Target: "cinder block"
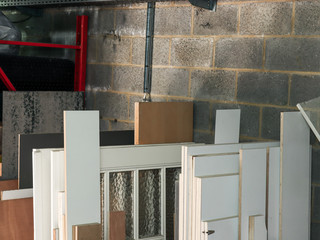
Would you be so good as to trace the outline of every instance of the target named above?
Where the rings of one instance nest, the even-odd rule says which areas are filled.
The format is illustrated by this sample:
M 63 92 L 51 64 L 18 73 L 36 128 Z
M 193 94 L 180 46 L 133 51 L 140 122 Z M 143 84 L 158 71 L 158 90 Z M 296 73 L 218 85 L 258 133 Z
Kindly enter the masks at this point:
M 127 92 L 143 92 L 144 74 L 144 68 L 142 67 L 132 67 L 116 66 L 115 68 L 114 66 L 113 85 L 113 90 Z
M 310 100 L 314 98 L 319 97 L 320 93 L 320 76 L 316 75 L 310 76 L 311 75 L 306 76 L 300 75 L 293 75 L 292 78 L 291 88 L 290 101 L 290 105 L 296 106 L 296 104 Z
M 189 71 L 185 69 L 161 68 L 153 68 L 152 92 L 152 93 L 162 95 L 184 96 L 188 96 L 189 76 Z
M 87 72 L 86 85 L 86 89 L 93 90 L 107 90 L 111 89 L 112 75 L 112 66 L 97 64 L 87 64 Z
M 239 68 L 258 69 L 262 69 L 263 51 L 263 38 L 223 38 L 218 40 L 216 44 L 215 55 L 215 66 L 221 68 Z
M 76 26 L 76 18 L 78 14 L 78 12 L 74 10 L 67 9 L 63 9 L 59 11 L 52 12 L 53 16 L 53 29 L 56 31 L 71 31 L 75 32 Z
M 191 97 L 198 99 L 203 99 L 226 100 L 234 100 L 235 96 L 235 86 L 236 80 L 235 76 L 236 76 L 235 72 L 229 71 L 208 71 L 196 70 L 191 72 Z
M 170 41 L 169 39 L 159 38 L 154 38 L 153 57 L 153 65 L 168 65 L 169 61 L 169 45 Z M 144 65 L 145 61 L 145 38 L 134 38 L 133 40 L 132 59 L 132 63 L 135 64 Z
M 172 7 L 170 8 L 156 8 L 155 17 L 155 35 L 190 35 L 191 31 L 191 7 Z
M 218 7 L 219 9 L 215 12 L 205 10 L 199 8 L 195 8 L 194 13 L 194 34 L 199 35 L 224 35 L 222 34 L 229 35 L 237 33 L 238 11 L 238 5 L 223 5 Z
M 91 22 L 93 22 L 94 29 L 95 27 L 96 29 L 96 34 L 109 34 L 114 33 L 114 17 L 115 11 L 111 10 L 101 9 L 100 8 L 98 12 L 97 10 L 97 14 L 92 16 Z
M 97 37 L 88 37 L 87 54 L 87 63 L 93 63 L 97 62 Z
M 195 101 L 193 107 L 194 105 L 193 111 L 194 129 L 197 130 L 210 130 L 209 126 L 211 121 L 210 116 L 210 106 L 209 102 L 203 101 Z
M 320 39 L 286 38 L 271 38 L 266 41 L 266 59 L 265 68 L 271 70 L 304 71 L 320 71 L 320 64 L 319 60 L 320 52 Z
M 130 61 L 130 57 L 131 39 L 127 38 L 121 38 L 120 36 L 112 35 L 107 35 L 109 36 L 99 37 L 97 41 L 97 46 L 99 46 L 97 60 L 98 58 L 98 62 L 113 63 L 129 63 Z
M 116 34 L 123 35 L 134 35 L 145 36 L 146 28 L 146 18 L 147 14 L 145 9 L 133 9 L 131 10 L 120 10 L 116 11 Z
M 288 101 L 288 75 L 284 74 L 270 73 L 248 72 L 240 72 L 238 76 L 237 101 L 259 103 L 281 105 L 286 105 Z
M 90 89 L 90 91 L 86 90 L 85 95 L 85 109 L 88 110 L 94 110 L 95 108 L 95 91 L 91 91 Z
M 115 121 L 109 121 L 109 125 L 111 125 L 111 129 L 112 131 L 129 130 L 134 130 L 134 123 L 123 122 Z
M 206 39 L 184 38 L 172 38 L 171 63 L 174 66 L 181 66 L 204 67 L 211 67 L 212 65 L 213 39 L 211 38 Z
M 276 3 L 269 2 L 267 3 L 253 3 L 245 4 L 241 5 L 240 34 L 248 34 L 259 35 L 263 34 L 268 35 L 287 35 L 291 33 L 292 4 L 293 3 L 288 2 Z
M 210 133 L 210 132 L 194 131 L 193 134 L 194 142 L 196 143 L 200 143 L 213 144 L 214 142 L 214 134 Z
M 96 105 L 95 110 L 99 110 L 100 112 L 100 117 L 116 119 L 124 120 L 128 120 L 128 100 L 126 95 L 122 94 L 113 93 L 107 92 L 96 92 Z
M 295 11 L 295 28 L 294 30 L 296 35 L 319 35 L 320 33 L 320 17 L 319 13 L 320 9 L 320 2 L 318 1 L 298 1 L 296 2 Z

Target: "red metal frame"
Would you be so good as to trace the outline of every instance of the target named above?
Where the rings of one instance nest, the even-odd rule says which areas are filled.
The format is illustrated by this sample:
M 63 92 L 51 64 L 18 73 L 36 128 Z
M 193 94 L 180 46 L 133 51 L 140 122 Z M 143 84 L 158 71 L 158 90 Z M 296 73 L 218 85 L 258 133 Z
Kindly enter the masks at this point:
M 30 42 L 14 41 L 0 40 L 0 44 L 17 45 L 29 46 L 40 47 L 57 48 L 72 49 L 76 49 L 75 60 L 74 86 L 74 91 L 85 91 L 86 66 L 87 48 L 87 40 L 88 20 L 88 16 L 83 15 L 81 16 L 77 16 L 76 37 L 76 45 L 50 44 L 52 43 L 40 43 Z M 7 80 L 11 83 L 9 79 Z
M 0 78 L 8 89 L 10 91 L 16 91 L 15 87 L 14 87 L 9 79 L 0 66 Z

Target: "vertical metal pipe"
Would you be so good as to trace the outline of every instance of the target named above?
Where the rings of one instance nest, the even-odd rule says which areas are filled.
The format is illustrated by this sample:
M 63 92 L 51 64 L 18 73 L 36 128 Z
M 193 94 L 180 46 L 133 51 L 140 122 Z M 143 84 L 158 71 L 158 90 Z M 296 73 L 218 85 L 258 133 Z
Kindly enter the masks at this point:
M 155 2 L 148 2 L 147 14 L 146 35 L 145 55 L 145 59 L 144 80 L 144 96 L 143 100 L 146 101 L 151 101 L 151 94 L 152 74 L 152 69 L 153 49 L 154 25 L 155 13 Z

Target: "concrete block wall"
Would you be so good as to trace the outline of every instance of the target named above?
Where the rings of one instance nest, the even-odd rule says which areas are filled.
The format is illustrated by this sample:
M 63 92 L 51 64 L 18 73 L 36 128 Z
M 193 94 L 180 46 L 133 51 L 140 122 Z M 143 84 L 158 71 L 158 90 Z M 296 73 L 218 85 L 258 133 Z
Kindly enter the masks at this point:
M 212 143 L 214 138 L 215 114 L 216 109 L 233 108 L 241 108 L 241 141 L 280 140 L 280 111 L 297 111 L 296 104 L 320 96 L 320 0 L 220 0 L 216 13 L 192 7 L 187 1 L 157 3 L 155 26 L 152 95 L 153 101 L 194 101 L 194 141 Z M 138 4 L 110 6 L 61 8 L 45 9 L 42 17 L 35 17 L 17 25 L 21 29 L 26 40 L 73 44 L 75 39 L 75 15 L 80 14 L 89 14 L 89 35 L 86 95 L 86 108 L 100 110 L 101 130 L 133 129 L 134 111 L 134 102 L 143 100 L 143 74 L 146 15 L 146 3 Z M 320 146 L 312 134 L 311 140 L 313 147 L 312 180 L 312 240 L 320 239 Z M 20 53 L 28 55 L 32 54 L 58 56 L 73 59 L 72 51 L 22 48 Z M 7 13 L 12 18 L 19 18 L 19 14 L 12 11 Z

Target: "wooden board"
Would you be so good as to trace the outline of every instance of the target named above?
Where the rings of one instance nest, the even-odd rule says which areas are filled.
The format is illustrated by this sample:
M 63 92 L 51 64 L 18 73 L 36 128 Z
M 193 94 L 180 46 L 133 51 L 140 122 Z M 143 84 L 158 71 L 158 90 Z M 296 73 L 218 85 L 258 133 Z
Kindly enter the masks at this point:
M 90 223 L 100 223 L 100 160 L 99 137 L 99 111 L 64 111 L 64 142 L 65 164 L 65 193 L 66 215 L 66 232 L 67 236 L 66 240 L 72 240 L 72 226 Z
M 266 176 L 267 164 L 266 160 L 267 154 L 266 149 L 253 149 L 245 150 L 241 149 L 240 152 L 240 176 L 239 199 L 239 216 L 240 222 L 239 235 L 241 236 L 240 240 L 248 240 L 249 222 L 249 216 L 257 215 L 261 215 L 265 216 L 266 206 Z
M 215 133 L 215 144 L 239 143 L 240 129 L 240 114 L 241 110 L 239 109 L 227 109 L 225 110 L 217 110 L 216 112 Z
M 238 217 L 234 217 L 236 218 L 232 218 L 215 221 L 205 223 L 207 224 L 205 232 L 208 232 L 208 230 L 211 230 L 216 231 L 212 234 L 208 235 L 208 239 L 206 240 L 238 240 L 238 227 L 239 221 Z
M 0 191 L 13 190 L 18 189 L 18 180 L 16 179 L 14 180 L 4 180 L 0 181 Z
M 88 224 L 78 225 L 74 225 L 72 228 L 73 233 L 72 236 L 72 240 L 97 240 L 101 239 L 102 230 L 101 225 L 102 224 L 97 223 L 93 223 L 95 224 Z
M 286 112 L 281 114 L 281 130 L 280 139 L 281 143 L 280 182 L 280 240 L 294 240 L 309 239 L 310 235 L 311 184 L 311 164 L 309 138 L 310 138 L 310 130 L 308 126 L 300 112 Z
M 184 142 L 193 142 L 193 102 L 135 102 L 135 144 L 150 144 Z
M 250 216 L 249 219 L 249 240 L 267 240 L 267 230 L 265 224 L 265 216 L 261 215 L 256 215 L 258 216 Z
M 58 221 L 59 235 L 59 239 L 65 240 L 66 238 L 66 228 L 65 211 L 65 192 L 59 192 L 58 195 Z
M 1 191 L 1 200 L 9 200 L 25 198 L 32 198 L 33 196 L 33 189 L 20 189 L 18 190 L 13 190 Z
M 47 133 L 45 134 L 19 134 L 18 151 L 18 164 L 19 172 L 18 176 L 19 180 L 19 189 L 29 188 L 33 188 L 32 179 L 32 149 L 49 148 L 64 148 L 63 133 Z M 134 145 L 134 131 L 129 130 L 127 131 L 104 131 L 100 132 L 100 146 L 128 145 Z
M 4 201 L 0 201 L 0 239 L 7 240 L 33 240 L 33 202 L 32 198 L 26 198 L 24 199 L 8 200 Z
M 125 216 L 125 212 L 123 211 L 120 211 L 116 212 L 109 212 L 109 230 L 108 232 L 109 236 L 108 240 L 125 240 L 126 236 L 126 231 Z

